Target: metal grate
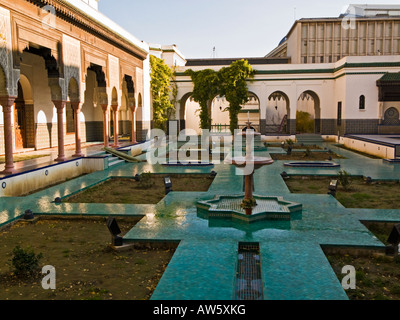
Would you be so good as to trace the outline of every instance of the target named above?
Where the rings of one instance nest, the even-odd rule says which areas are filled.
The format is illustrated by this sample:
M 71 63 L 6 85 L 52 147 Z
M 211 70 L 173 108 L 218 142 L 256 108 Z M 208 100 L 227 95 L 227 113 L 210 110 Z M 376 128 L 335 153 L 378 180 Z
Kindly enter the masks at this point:
M 238 265 L 236 283 L 236 300 L 264 300 L 263 292 L 263 288 L 261 270 L 260 251 L 259 244 L 253 243 L 249 243 L 245 244 L 239 244 Z
M 271 200 L 257 199 L 257 206 L 253 210 L 253 214 L 264 212 L 279 212 L 286 213 L 285 207 L 280 204 L 277 200 Z M 241 207 L 241 205 L 243 198 L 239 199 L 224 199 L 224 198 L 219 201 L 216 210 L 233 210 L 241 212 L 245 212 Z

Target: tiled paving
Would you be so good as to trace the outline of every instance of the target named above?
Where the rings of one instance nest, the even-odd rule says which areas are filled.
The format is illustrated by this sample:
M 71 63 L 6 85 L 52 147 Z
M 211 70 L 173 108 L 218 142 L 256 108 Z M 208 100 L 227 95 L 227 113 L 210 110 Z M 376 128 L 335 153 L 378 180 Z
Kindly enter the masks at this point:
M 235 175 L 235 167 L 225 164 L 216 164 L 212 167 L 198 167 L 194 168 L 154 166 L 145 163 L 120 165 L 106 171 L 94 173 L 62 184 L 23 198 L 1 198 L 0 226 L 19 217 L 30 208 L 35 214 L 50 215 L 132 215 L 145 217 L 123 238 L 128 242 L 141 241 L 168 241 L 179 242 L 178 248 L 152 297 L 153 300 L 230 300 L 235 298 L 235 287 L 239 242 L 259 243 L 264 299 L 283 300 L 346 300 L 347 296 L 321 249 L 321 245 L 350 246 L 383 249 L 384 245 L 370 233 L 359 220 L 400 221 L 400 210 L 346 209 L 332 197 L 328 195 L 291 194 L 280 174 L 284 171 L 290 174 L 336 175 L 338 169 L 286 168 L 283 161 L 277 161 L 274 165 L 261 168 L 255 175 L 255 193 L 261 196 L 279 196 L 288 201 L 304 204 L 302 218 L 294 221 L 265 221 L 251 225 L 246 225 L 221 221 L 209 221 L 197 215 L 196 203 L 200 200 L 211 200 L 217 195 L 234 195 L 243 193 L 243 177 Z M 172 192 L 156 205 L 56 204 L 52 201 L 57 197 L 64 197 L 112 176 L 132 176 L 145 171 L 160 173 L 209 173 L 214 170 L 218 173 L 208 192 Z M 374 179 L 400 179 L 400 164 L 388 164 L 382 160 L 374 160 L 327 144 L 328 148 L 348 158 L 336 160 L 343 169 L 354 175 L 370 176 Z M 256 153 L 260 156 L 267 156 L 271 152 L 284 152 L 279 148 Z

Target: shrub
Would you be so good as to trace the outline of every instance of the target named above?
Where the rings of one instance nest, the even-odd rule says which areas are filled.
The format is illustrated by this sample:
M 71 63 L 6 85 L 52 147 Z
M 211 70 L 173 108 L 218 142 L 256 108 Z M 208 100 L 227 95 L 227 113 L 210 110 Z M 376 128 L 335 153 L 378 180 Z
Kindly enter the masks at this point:
M 307 147 L 305 152 L 304 157 L 308 158 L 312 156 L 312 152 L 310 148 L 308 147 Z
M 141 187 L 145 189 L 150 189 L 154 184 L 154 182 L 152 178 L 152 173 L 150 172 L 145 172 L 140 175 L 140 183 L 139 181 L 140 187 Z
M 37 256 L 31 248 L 23 249 L 19 246 L 18 246 L 13 249 L 12 265 L 14 268 L 14 273 L 18 276 L 32 276 L 39 271 L 39 263 L 43 256 L 40 252 Z
M 350 176 L 345 170 L 341 170 L 338 175 L 338 178 L 339 182 L 346 191 L 350 189 L 352 182 L 350 178 Z
M 287 139 L 286 142 L 287 145 L 292 146 L 294 145 L 294 141 L 291 139 Z

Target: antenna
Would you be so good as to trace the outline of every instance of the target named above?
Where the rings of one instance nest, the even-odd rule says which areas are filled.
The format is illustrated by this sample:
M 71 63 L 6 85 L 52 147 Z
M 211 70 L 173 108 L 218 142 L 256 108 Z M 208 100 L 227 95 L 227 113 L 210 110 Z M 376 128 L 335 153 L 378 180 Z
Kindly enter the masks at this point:
M 216 57 L 216 48 L 214 45 L 213 50 L 213 55 L 212 56 L 214 60 Z

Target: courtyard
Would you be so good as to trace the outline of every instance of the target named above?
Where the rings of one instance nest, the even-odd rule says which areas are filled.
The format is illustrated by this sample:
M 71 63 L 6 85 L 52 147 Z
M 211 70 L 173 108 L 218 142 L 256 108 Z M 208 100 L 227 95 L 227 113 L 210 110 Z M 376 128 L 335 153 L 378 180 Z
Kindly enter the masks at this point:
M 369 208 L 362 208 L 363 199 L 359 199 L 360 206 L 354 205 L 345 207 L 339 200 L 328 194 L 329 181 L 337 176 L 339 170 L 346 170 L 355 181 L 370 177 L 376 181 L 389 184 L 388 190 L 398 187 L 398 182 L 393 181 L 400 171 L 398 164 L 386 162 L 382 159 L 372 159 L 329 143 L 321 143 L 320 150 L 327 148 L 339 156 L 332 160 L 339 164 L 340 168 L 307 168 L 286 167 L 287 160 L 276 160 L 274 164 L 259 169 L 254 176 L 254 195 L 281 197 L 286 201 L 303 204 L 302 216 L 286 221 L 267 220 L 249 224 L 224 219 L 207 219 L 199 214 L 196 206 L 199 201 L 211 200 L 218 196 L 243 195 L 243 176 L 237 175 L 234 166 L 221 162 L 214 163 L 211 167 L 151 165 L 147 162 L 135 163 L 123 163 L 107 170 L 93 173 L 48 188 L 24 197 L 2 198 L 3 206 L 0 218 L 2 227 L 20 220 L 28 208 L 38 219 L 54 218 L 54 231 L 62 227 L 62 218 L 98 219 L 96 232 L 104 250 L 111 244 L 111 238 L 104 219 L 111 216 L 123 224 L 125 219 L 134 219 L 134 223 L 125 225 L 123 240 L 125 245 L 133 245 L 133 250 L 148 248 L 157 256 L 163 253 L 159 267 L 152 267 L 159 276 L 155 281 L 153 290 L 145 292 L 140 298 L 133 293 L 123 299 L 180 300 L 238 300 L 237 274 L 241 247 L 247 244 L 255 244 L 259 250 L 259 265 L 263 300 L 346 300 L 353 297 L 393 298 L 397 295 L 369 295 L 364 293 L 347 292 L 343 289 L 337 271 L 342 263 L 350 264 L 352 256 L 356 260 L 366 256 L 386 258 L 384 236 L 379 238 L 365 226 L 369 223 L 386 223 L 392 226 L 400 221 L 400 211 L 395 203 L 381 208 L 375 203 Z M 111 191 L 99 192 L 90 202 L 79 198 L 74 201 L 67 200 L 76 195 L 81 196 L 105 181 L 113 180 L 122 185 L 112 190 L 117 191 L 125 188 L 123 179 L 134 181 L 135 176 L 150 172 L 156 177 L 186 177 L 187 181 L 179 187 L 179 182 L 168 195 L 160 194 L 160 200 L 146 204 L 139 198 L 128 203 L 118 200 L 113 203 L 109 199 Z M 286 154 L 286 150 L 276 146 L 263 151 L 257 151 L 256 156 L 270 157 L 276 154 Z M 92 298 L 107 299 L 111 290 L 103 291 L 95 285 Z M 30 242 L 12 236 L 22 228 L 11 228 L 8 233 L 15 245 Z M 290 189 L 287 184 L 291 180 L 300 180 L 301 190 L 298 186 Z M 127 292 L 125 281 L 121 281 L 118 291 Z M 46 242 L 53 242 L 56 238 L 51 233 L 46 235 Z M 140 271 L 140 263 L 132 262 L 132 270 Z M 74 250 L 72 244 L 70 249 L 63 249 L 64 255 L 70 255 Z M 288 181 L 282 177 L 282 171 L 291 177 Z M 205 178 L 205 186 L 199 186 L 199 179 Z M 306 181 L 315 187 L 307 190 Z M 389 199 L 380 198 L 381 203 L 388 203 Z M 55 257 L 46 257 L 45 265 Z M 61 203 L 54 202 L 57 197 L 63 199 Z M 13 246 L 8 244 L 9 256 Z M 395 269 L 399 267 L 395 262 L 391 262 Z M 104 197 L 107 201 L 95 200 Z M 210 180 L 212 172 L 217 174 Z M 147 193 L 154 193 L 151 187 Z
M 212 20 L 209 6 L 197 3 L 185 6 L 172 1 L 125 4 L 104 0 L 0 0 L 0 300 L 73 300 L 184 301 L 371 300 L 399 300 L 400 182 L 400 4 L 350 5 L 334 17 L 330 7 L 318 3 L 294 8 L 295 20 L 290 13 L 292 3 L 271 4 L 266 1 L 242 4 L 214 3 L 212 9 L 228 18 Z M 162 32 L 175 31 L 173 43 L 181 43 L 189 59 L 176 44 L 146 42 L 151 38 L 163 41 Z M 184 317 L 188 308 L 161 308 L 152 309 L 153 315 L 167 315 L 171 310 Z M 263 26 L 238 23 L 252 6 L 252 22 L 263 21 Z M 239 47 L 247 51 L 245 56 L 237 57 Z M 180 18 L 171 20 L 168 9 Z M 276 11 L 265 21 L 265 12 Z M 141 40 L 130 32 L 141 31 Z M 207 23 L 195 24 L 207 15 Z M 297 8 L 303 17 L 297 20 Z

